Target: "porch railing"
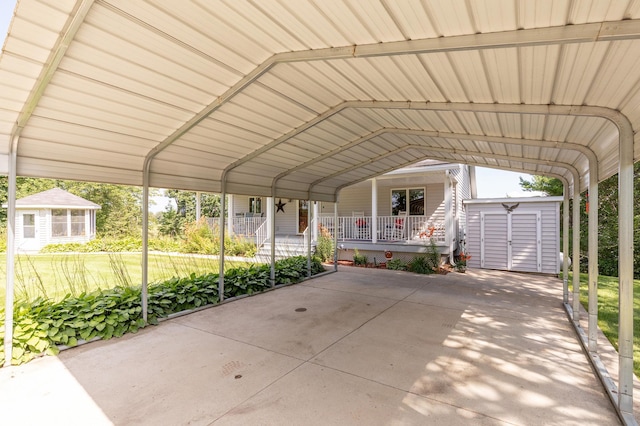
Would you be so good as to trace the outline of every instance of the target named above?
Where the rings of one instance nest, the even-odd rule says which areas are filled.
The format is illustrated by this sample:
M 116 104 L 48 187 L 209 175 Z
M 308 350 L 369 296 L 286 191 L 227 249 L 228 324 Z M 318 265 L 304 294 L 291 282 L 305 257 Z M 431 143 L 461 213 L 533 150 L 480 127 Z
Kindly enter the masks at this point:
M 264 219 L 261 225 L 257 227 L 254 234 L 256 238 L 256 246 L 258 249 L 262 247 L 268 238 L 268 228 L 267 221 L 265 220 Z M 248 220 L 250 219 L 245 219 Z
M 445 225 L 443 221 L 431 222 L 427 216 L 377 216 L 377 240 L 393 242 L 410 242 L 421 243 L 428 242 L 432 237 L 436 243 L 444 243 L 446 239 Z M 338 217 L 336 225 L 334 216 L 319 216 L 318 221 L 321 235 L 323 230 L 333 236 L 334 232 L 338 232 L 338 241 L 355 240 L 372 241 L 372 216 L 352 217 Z

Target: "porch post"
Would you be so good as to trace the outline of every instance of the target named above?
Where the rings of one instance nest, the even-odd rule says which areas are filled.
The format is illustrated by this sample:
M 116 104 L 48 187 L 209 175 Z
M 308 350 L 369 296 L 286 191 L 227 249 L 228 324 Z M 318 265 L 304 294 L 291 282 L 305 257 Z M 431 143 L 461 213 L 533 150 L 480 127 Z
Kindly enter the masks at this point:
M 572 229 L 573 233 L 572 237 L 573 245 L 573 301 L 572 305 L 573 311 L 573 321 L 578 322 L 580 318 L 580 287 L 580 246 L 580 195 L 579 188 L 580 184 L 578 176 L 574 174 L 573 181 L 573 224 Z
M 568 304 L 569 302 L 568 293 L 568 271 L 569 249 L 569 211 L 570 207 L 569 198 L 569 185 L 566 180 L 564 183 L 563 218 L 563 303 Z
M 315 219 L 315 223 L 313 227 L 313 234 L 312 232 L 313 237 L 313 241 L 318 241 L 318 230 L 320 225 L 319 216 L 319 209 L 318 202 L 314 200 L 313 205 L 313 218 Z
M 377 243 L 378 226 L 377 219 L 378 214 L 377 209 L 377 179 L 374 177 L 371 181 L 371 197 L 372 201 L 371 205 L 372 217 L 371 231 L 372 243 Z
M 275 209 L 275 199 L 273 196 L 268 198 L 268 204 L 267 219 L 269 223 L 267 230 L 267 234 L 270 241 L 270 254 L 271 258 L 270 265 L 270 275 L 271 287 L 275 287 L 275 218 L 276 214 Z
M 232 193 L 227 196 L 227 220 L 228 232 L 229 236 L 234 235 L 234 219 L 235 215 L 234 204 L 234 197 Z M 221 216 L 224 215 L 224 211 L 221 211 Z
M 445 219 L 445 243 L 449 250 L 449 254 L 450 262 L 453 263 L 452 238 L 452 234 L 451 236 L 453 226 L 452 223 L 452 207 L 451 184 L 449 170 L 445 171 L 444 187 Z
M 201 194 L 198 190 L 195 194 L 196 198 L 196 210 L 195 215 L 196 221 L 199 221 L 201 217 Z

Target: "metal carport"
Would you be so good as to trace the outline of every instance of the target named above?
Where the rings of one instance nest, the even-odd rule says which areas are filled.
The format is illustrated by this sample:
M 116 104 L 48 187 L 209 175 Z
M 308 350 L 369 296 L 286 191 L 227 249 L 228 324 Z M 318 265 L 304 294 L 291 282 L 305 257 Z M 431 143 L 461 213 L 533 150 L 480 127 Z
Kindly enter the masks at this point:
M 15 175 L 59 178 L 215 192 L 328 201 L 337 201 L 340 188 L 427 157 L 559 177 L 565 182 L 565 205 L 571 187 L 575 201 L 587 187 L 592 207 L 589 219 L 589 352 L 596 355 L 597 249 L 597 182 L 620 172 L 620 380 L 618 394 L 610 393 L 623 417 L 632 411 L 633 315 L 633 164 L 640 156 L 640 141 L 636 131 L 640 124 L 640 4 L 636 1 L 556 0 L 542 3 L 511 0 L 417 2 L 351 1 L 182 2 L 179 6 L 169 1 L 148 2 L 121 0 L 20 0 L 0 60 L 0 173 L 9 174 L 9 219 L 15 215 Z M 5 348 L 11 349 L 12 279 L 8 280 Z M 13 276 L 13 222 L 9 221 L 7 277 Z M 578 320 L 578 302 L 574 294 L 573 320 Z

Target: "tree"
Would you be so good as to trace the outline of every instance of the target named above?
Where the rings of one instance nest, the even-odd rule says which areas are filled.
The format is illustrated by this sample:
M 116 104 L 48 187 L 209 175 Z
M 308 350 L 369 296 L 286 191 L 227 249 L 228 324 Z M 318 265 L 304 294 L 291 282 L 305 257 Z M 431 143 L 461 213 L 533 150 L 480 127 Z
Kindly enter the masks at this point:
M 196 220 L 196 193 L 171 189 L 166 191 L 165 195 L 174 201 L 177 209 L 170 205 L 159 215 L 159 231 L 164 235 L 170 235 L 174 236 L 182 233 L 185 223 L 192 222 Z M 205 193 L 201 193 L 201 216 L 206 217 L 220 217 L 220 196 L 216 194 Z
M 563 184 L 559 179 L 550 177 L 535 175 L 530 182 L 520 177 L 519 179 L 519 183 L 522 189 L 529 192 L 538 191 L 542 192 L 549 196 L 563 196 Z

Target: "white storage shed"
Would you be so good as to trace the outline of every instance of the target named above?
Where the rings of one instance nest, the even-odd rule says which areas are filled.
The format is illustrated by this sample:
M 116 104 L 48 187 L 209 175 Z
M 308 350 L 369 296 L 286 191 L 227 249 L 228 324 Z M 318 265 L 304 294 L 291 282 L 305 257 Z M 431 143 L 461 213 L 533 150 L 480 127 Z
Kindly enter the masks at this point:
M 559 207 L 563 197 L 532 197 L 530 198 L 476 199 L 464 201 L 467 221 L 466 234 L 466 253 L 472 257 L 468 260 L 467 267 L 514 271 L 559 274 L 561 263 L 559 259 L 560 241 L 560 216 Z

